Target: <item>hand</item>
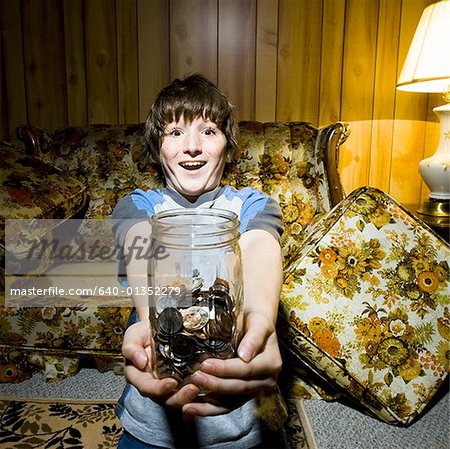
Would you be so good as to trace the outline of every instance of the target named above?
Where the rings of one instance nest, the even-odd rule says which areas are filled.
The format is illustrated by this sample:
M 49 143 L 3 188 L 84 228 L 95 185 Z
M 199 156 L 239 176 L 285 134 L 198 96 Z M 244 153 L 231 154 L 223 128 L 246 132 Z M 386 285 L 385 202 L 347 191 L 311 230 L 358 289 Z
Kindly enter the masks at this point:
M 245 315 L 244 328 L 245 333 L 238 348 L 239 357 L 225 360 L 211 358 L 206 360 L 200 365 L 200 369 L 192 375 L 192 382 L 200 389 L 212 392 L 194 402 L 183 404 L 182 409 L 185 414 L 191 415 L 206 416 L 226 413 L 243 403 L 256 394 L 265 391 L 275 391 L 277 384 L 277 377 L 281 369 L 282 362 L 274 326 L 264 315 L 256 312 L 250 312 Z
M 200 388 L 196 385 L 190 384 L 184 386 L 177 391 L 178 382 L 172 378 L 159 379 L 154 376 L 151 365 L 151 337 L 149 321 L 140 321 L 130 326 L 125 333 L 122 348 L 122 353 L 125 358 L 125 366 L 124 373 L 126 380 L 137 388 L 141 395 L 149 397 L 156 402 L 171 408 L 178 408 L 195 400 L 200 392 Z

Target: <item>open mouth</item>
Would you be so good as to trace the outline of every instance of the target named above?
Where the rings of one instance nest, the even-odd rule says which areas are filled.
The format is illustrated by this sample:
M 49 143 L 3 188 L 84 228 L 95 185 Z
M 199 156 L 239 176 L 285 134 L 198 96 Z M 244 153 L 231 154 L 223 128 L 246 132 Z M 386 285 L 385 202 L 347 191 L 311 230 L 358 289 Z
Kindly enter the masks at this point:
M 203 167 L 206 163 L 207 162 L 201 161 L 191 161 L 187 162 L 182 162 L 178 164 L 183 168 L 187 170 L 197 170 Z

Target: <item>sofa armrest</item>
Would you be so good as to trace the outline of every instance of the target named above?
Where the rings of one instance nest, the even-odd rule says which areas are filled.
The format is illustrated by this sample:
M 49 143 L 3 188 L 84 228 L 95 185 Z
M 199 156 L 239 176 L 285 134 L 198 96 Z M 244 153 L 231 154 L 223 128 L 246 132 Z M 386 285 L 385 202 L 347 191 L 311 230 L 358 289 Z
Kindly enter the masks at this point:
M 339 150 L 341 145 L 346 141 L 350 134 L 350 129 L 348 123 L 338 122 L 320 129 L 318 139 L 319 145 L 323 146 L 324 150 L 323 158 L 329 189 L 329 194 L 330 206 L 333 207 L 337 204 L 344 198 L 345 194 L 338 169 L 339 161 Z
M 34 156 L 51 163 L 48 159 L 52 159 L 51 152 L 53 140 L 46 130 L 38 127 L 27 125 L 16 127 L 16 134 L 19 140 L 23 142 L 25 147 L 25 151 L 30 155 Z

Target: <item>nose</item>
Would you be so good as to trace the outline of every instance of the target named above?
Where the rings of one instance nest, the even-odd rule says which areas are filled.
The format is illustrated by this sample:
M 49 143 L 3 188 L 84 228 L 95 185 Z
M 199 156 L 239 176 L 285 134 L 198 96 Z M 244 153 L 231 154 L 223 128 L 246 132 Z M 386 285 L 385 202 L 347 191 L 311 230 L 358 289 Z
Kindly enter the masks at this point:
M 185 153 L 189 154 L 190 156 L 194 157 L 202 152 L 201 145 L 201 139 L 198 133 L 194 132 L 189 132 L 187 135 L 185 150 Z

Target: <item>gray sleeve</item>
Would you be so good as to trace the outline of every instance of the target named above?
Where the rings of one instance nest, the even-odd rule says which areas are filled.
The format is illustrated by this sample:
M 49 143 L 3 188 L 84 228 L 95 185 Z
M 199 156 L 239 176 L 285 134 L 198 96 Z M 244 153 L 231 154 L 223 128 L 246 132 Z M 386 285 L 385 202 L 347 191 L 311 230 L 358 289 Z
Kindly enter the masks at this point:
M 149 220 L 149 214 L 146 210 L 138 208 L 133 200 L 132 193 L 122 198 L 117 204 L 113 212 L 112 219 L 112 230 L 115 240 L 117 258 L 118 274 L 118 279 L 121 284 L 126 284 L 126 267 L 124 251 L 124 245 L 126 236 L 131 227 L 137 223 Z
M 240 232 L 241 234 L 247 231 L 257 229 L 264 230 L 272 234 L 279 243 L 283 234 L 282 213 L 279 205 L 272 197 L 257 191 L 253 191 L 244 202 L 240 219 L 241 223 Z

